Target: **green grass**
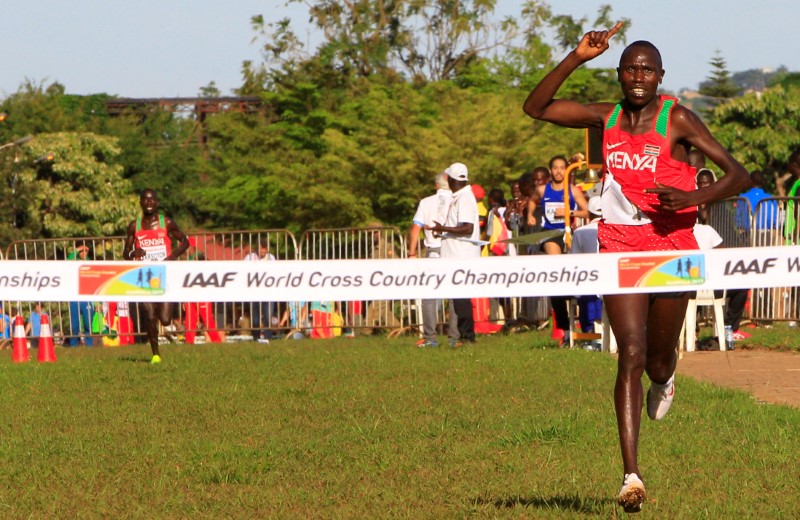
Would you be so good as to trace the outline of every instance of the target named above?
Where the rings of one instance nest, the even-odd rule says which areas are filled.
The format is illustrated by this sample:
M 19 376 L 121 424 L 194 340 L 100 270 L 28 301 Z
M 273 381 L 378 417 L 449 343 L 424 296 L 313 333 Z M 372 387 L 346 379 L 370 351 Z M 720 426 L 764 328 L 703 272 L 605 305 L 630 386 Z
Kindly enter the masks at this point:
M 763 348 L 781 351 L 800 351 L 800 328 L 787 326 L 786 322 L 775 322 L 768 325 L 762 324 L 756 328 L 750 328 L 743 326 L 740 330 L 750 333 L 752 337 L 744 344 L 745 348 Z
M 56 364 L 11 364 L 9 354 L 0 361 L 3 398 L 0 431 L 0 518 L 612 518 L 623 515 L 615 501 L 622 475 L 612 399 L 616 360 L 602 353 L 552 349 L 544 332 L 480 339 L 477 345 L 462 350 L 413 348 L 414 339 L 357 338 L 322 341 L 275 341 L 269 345 L 250 344 L 163 347 L 163 364 L 151 367 L 146 346 L 111 349 L 58 349 Z M 644 419 L 639 456 L 649 495 L 641 518 L 793 518 L 800 517 L 797 436 L 800 431 L 800 409 L 758 404 L 749 395 L 683 379 L 671 413 L 659 424 Z

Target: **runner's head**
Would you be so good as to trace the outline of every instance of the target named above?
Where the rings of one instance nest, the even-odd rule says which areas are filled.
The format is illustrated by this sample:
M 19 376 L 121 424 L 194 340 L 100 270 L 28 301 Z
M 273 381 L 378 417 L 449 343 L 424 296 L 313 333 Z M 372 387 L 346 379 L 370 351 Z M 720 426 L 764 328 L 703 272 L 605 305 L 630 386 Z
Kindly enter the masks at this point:
M 665 72 L 663 68 L 660 52 L 653 44 L 647 41 L 640 40 L 632 43 L 622 53 L 617 71 L 618 76 L 625 100 L 634 107 L 647 105 L 657 94 L 659 84 L 662 82 Z
M 551 178 L 554 184 L 560 184 L 564 179 L 568 162 L 565 156 L 561 155 L 557 155 L 550 159 L 549 165 Z
M 142 210 L 145 215 L 152 215 L 156 213 L 158 209 L 159 202 L 158 201 L 158 197 L 154 189 L 147 188 L 140 191 L 140 206 Z

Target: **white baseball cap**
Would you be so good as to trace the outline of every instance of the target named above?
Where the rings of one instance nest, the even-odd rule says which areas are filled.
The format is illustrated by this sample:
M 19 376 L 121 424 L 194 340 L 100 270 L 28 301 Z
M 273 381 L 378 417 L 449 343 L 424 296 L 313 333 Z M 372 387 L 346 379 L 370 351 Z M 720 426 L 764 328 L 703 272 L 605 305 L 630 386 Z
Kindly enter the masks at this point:
M 466 166 L 462 163 L 454 163 L 445 170 L 449 177 L 455 180 L 464 181 L 468 180 L 468 170 Z

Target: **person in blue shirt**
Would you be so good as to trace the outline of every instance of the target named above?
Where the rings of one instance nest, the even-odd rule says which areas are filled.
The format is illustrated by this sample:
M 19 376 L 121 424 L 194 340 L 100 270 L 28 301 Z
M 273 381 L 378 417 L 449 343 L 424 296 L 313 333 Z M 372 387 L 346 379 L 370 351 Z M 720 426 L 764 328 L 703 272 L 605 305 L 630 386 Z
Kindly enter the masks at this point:
M 567 225 L 571 226 L 572 222 L 565 222 L 565 208 L 568 203 L 571 211 L 571 218 L 589 218 L 588 204 L 584 194 L 577 186 L 572 185 L 566 174 L 568 166 L 568 161 L 564 155 L 557 155 L 549 161 L 550 175 L 550 182 L 537 186 L 535 199 L 543 210 L 541 226 L 545 230 L 566 230 Z M 569 331 L 569 320 L 567 308 L 567 297 L 555 296 L 549 298 L 555 319 L 554 328 Z M 543 242 L 540 250 L 546 254 L 562 254 L 567 250 L 563 234 Z M 556 334 L 560 341 L 560 345 L 569 344 L 563 338 L 567 337 L 564 331 Z M 564 201 L 566 192 L 568 200 Z M 529 224 L 538 224 L 530 221 Z
M 11 318 L 5 311 L 5 305 L 0 302 L 0 347 L 5 348 L 11 345 L 12 335 Z
M 40 303 L 36 303 L 28 321 L 26 325 L 26 335 L 30 336 L 31 348 L 38 348 L 39 342 L 39 338 L 41 334 L 41 318 L 42 312 Z
M 763 189 L 765 182 L 763 173 L 759 170 L 755 170 L 750 175 L 752 187 L 740 195 L 749 201 L 750 213 L 748 216 L 755 216 L 754 222 L 756 231 L 775 229 L 777 225 L 779 207 L 776 200 L 769 200 L 760 204 L 758 204 L 766 199 L 770 199 L 774 196 L 768 193 Z M 747 219 L 745 229 L 749 229 L 749 219 Z

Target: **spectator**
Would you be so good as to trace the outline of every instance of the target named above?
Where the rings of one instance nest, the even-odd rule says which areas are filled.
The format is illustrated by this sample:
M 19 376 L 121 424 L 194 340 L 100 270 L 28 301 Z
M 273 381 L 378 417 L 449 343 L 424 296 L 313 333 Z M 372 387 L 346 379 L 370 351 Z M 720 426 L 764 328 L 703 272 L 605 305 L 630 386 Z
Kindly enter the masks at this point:
M 765 180 L 763 173 L 759 170 L 755 170 L 750 175 L 752 187 L 740 195 L 748 200 L 751 213 L 749 217 L 755 216 L 755 227 L 757 231 L 768 230 L 772 230 L 776 228 L 777 224 L 779 207 L 776 200 L 770 200 L 763 203 L 759 206 L 759 204 L 766 199 L 770 199 L 774 196 L 768 193 L 764 190 Z M 748 227 L 750 219 L 748 217 L 747 221 Z
M 499 188 L 493 188 L 489 193 L 488 199 L 489 203 L 489 208 L 487 216 L 486 239 L 491 243 L 487 246 L 491 255 L 498 256 L 508 255 L 509 256 L 515 256 L 516 252 L 513 244 L 498 241 L 512 238 L 512 234 L 505 224 L 505 214 L 507 210 L 507 202 L 504 196 L 503 190 Z
M 798 244 L 798 233 L 800 229 L 797 225 L 798 217 L 800 217 L 800 205 L 796 204 L 795 199 L 800 191 L 800 147 L 791 154 L 788 164 L 789 174 L 792 176 L 787 180 L 786 185 L 789 186 L 786 196 L 790 198 L 786 205 L 786 218 L 784 228 L 785 243 L 788 245 L 794 245 Z
M 197 238 L 193 237 L 188 237 L 188 241 L 189 245 L 186 251 L 186 260 L 196 260 L 198 255 L 197 242 Z
M 698 171 L 701 169 L 706 167 L 706 159 L 705 154 L 701 151 L 695 148 L 693 148 L 688 155 L 688 164 L 693 167 Z
M 562 154 L 552 158 L 549 163 L 550 171 L 550 179 L 549 183 L 537 187 L 536 198 L 543 211 L 542 229 L 547 230 L 566 230 L 565 215 L 567 203 L 570 207 L 572 217 L 588 217 L 587 203 L 582 191 L 569 183 L 565 177 L 568 161 Z M 563 346 L 564 340 L 564 332 L 570 329 L 567 308 L 567 298 L 553 296 L 550 300 L 555 319 L 554 328 L 554 336 Z M 544 241 L 539 248 L 547 255 L 561 254 L 567 251 L 563 234 Z M 566 191 L 568 195 L 568 200 L 564 201 Z
M 696 181 L 698 188 L 702 187 L 706 187 L 716 182 L 716 176 L 713 171 L 707 168 L 700 168 L 696 174 Z M 698 206 L 698 214 L 697 221 L 702 224 L 706 225 L 709 224 L 709 217 L 708 204 L 705 203 Z
M 134 337 L 133 335 L 134 329 L 130 311 L 130 303 L 122 301 L 117 303 L 114 312 L 118 318 L 116 323 L 119 340 L 120 345 L 130 345 L 134 343 Z
M 523 226 L 528 204 L 528 198 L 523 195 L 520 186 L 520 181 L 511 182 L 511 191 L 512 199 L 508 201 L 504 217 L 507 228 L 509 229 L 513 236 L 518 236 L 522 234 L 523 230 Z
M 4 349 L 11 346 L 13 337 L 12 332 L 12 319 L 6 312 L 4 303 L 0 302 L 0 348 Z
M 494 187 L 489 194 L 489 209 L 487 215 L 486 238 L 488 242 L 482 249 L 488 251 L 490 256 L 500 256 L 509 255 L 513 245 L 505 242 L 511 235 L 504 222 L 503 216 L 506 209 L 506 201 L 502 190 Z M 502 324 L 498 322 L 497 315 L 501 307 L 503 311 L 503 316 L 510 316 L 511 302 L 510 298 L 496 298 L 478 297 L 472 299 L 475 332 L 479 334 L 493 334 L 502 329 Z
M 792 193 L 794 187 L 795 194 L 800 186 L 800 148 L 796 148 L 790 156 L 787 164 L 788 172 L 781 176 L 776 178 L 777 193 L 779 197 L 792 197 L 791 192 Z
M 526 233 L 533 233 L 541 231 L 544 218 L 544 208 L 539 202 L 538 188 L 545 186 L 550 182 L 551 176 L 550 171 L 547 167 L 539 166 L 532 171 L 532 190 L 528 200 L 528 205 L 526 211 Z M 537 249 L 534 254 L 539 252 Z
M 476 258 L 480 257 L 478 212 L 477 205 L 474 195 L 469 186 L 467 166 L 462 163 L 454 163 L 445 170 L 448 175 L 448 184 L 453 194 L 453 200 L 450 206 L 444 223 L 436 222 L 432 225 L 426 225 L 425 229 L 442 234 L 442 258 L 449 259 L 457 259 Z M 461 347 L 465 343 L 475 343 L 475 331 L 471 299 L 451 299 L 450 312 L 457 316 L 459 339 L 454 339 L 451 334 L 449 343 L 451 347 Z
M 269 328 L 271 325 L 271 318 L 276 315 L 276 302 L 250 302 L 246 305 L 249 309 L 252 330 L 251 332 L 255 340 L 260 343 L 268 343 L 272 336 L 272 332 Z M 258 245 L 258 252 L 254 251 L 249 252 L 244 258 L 245 261 L 275 260 L 275 257 L 269 251 L 269 243 L 265 241 Z
M 288 326 L 290 329 L 290 336 L 294 339 L 299 339 L 306 336 L 309 331 L 308 303 L 304 301 L 297 301 L 293 302 L 288 302 L 282 318 L 278 326 L 282 328 Z
M 380 333 L 384 328 L 391 329 L 397 329 L 402 326 L 400 320 L 395 316 L 394 302 L 389 300 L 372 300 L 367 307 L 367 315 L 366 319 L 368 326 L 364 329 L 367 333 L 374 334 Z M 371 234 L 372 250 L 372 258 L 377 259 L 387 259 L 396 257 L 395 250 L 393 244 L 392 235 L 385 229 L 380 229 L 384 226 L 377 222 L 369 225 L 372 230 Z
M 733 328 L 735 341 L 749 338 L 750 334 L 740 331 L 740 325 L 748 297 L 749 289 L 728 289 L 725 293 L 726 305 L 724 319 L 724 325 Z M 701 204 L 698 208 L 698 224 L 694 227 L 693 232 L 700 249 L 709 249 L 719 247 L 723 244 L 723 239 L 715 229 L 708 224 L 708 213 L 706 204 Z M 703 167 L 696 175 L 696 182 L 698 189 L 706 188 L 716 182 L 716 177 L 712 171 Z M 714 297 L 721 298 L 723 291 L 717 290 Z M 719 341 L 724 341 L 724 338 L 719 338 Z
M 412 222 L 409 241 L 408 258 L 417 258 L 420 235 L 422 232 L 425 255 L 428 258 L 441 258 L 441 238 L 425 228 L 426 225 L 432 225 L 436 222 L 444 222 L 452 199 L 452 193 L 449 188 L 447 173 L 441 172 L 435 176 L 436 193 L 420 200 Z M 417 343 L 417 347 L 438 347 L 437 332 L 438 317 L 437 312 L 441 300 L 433 299 L 425 299 L 421 301 L 423 332 L 423 336 Z M 454 313 L 451 317 L 449 329 L 453 335 L 458 331 Z
M 205 336 L 210 343 L 221 343 L 225 341 L 225 332 L 217 330 L 217 323 L 214 317 L 213 306 L 213 302 L 186 302 L 184 305 L 184 315 L 185 343 L 194 345 L 200 322 L 202 322 Z M 202 261 L 206 259 L 204 253 L 197 253 L 197 260 Z
M 477 203 L 478 211 L 480 233 L 479 238 L 484 241 L 487 240 L 488 236 L 486 232 L 486 228 L 488 215 L 488 209 L 483 201 L 485 197 L 485 190 L 480 184 L 471 184 L 470 186 Z M 481 256 L 489 256 L 488 246 L 483 246 L 481 249 Z
M 92 323 L 92 303 L 87 301 L 80 302 L 70 302 L 69 307 L 71 334 L 65 346 L 72 347 L 78 346 L 81 342 L 82 335 L 85 346 L 93 346 L 93 341 L 91 329 Z M 88 258 L 89 248 L 85 243 L 81 243 L 72 251 L 67 255 L 67 260 L 73 260 L 86 261 Z
M 314 301 L 309 303 L 308 310 L 311 317 L 311 323 L 312 327 L 309 336 L 313 339 L 322 339 L 334 337 L 334 316 L 336 313 L 336 305 L 331 301 Z
M 30 337 L 31 348 L 38 349 L 39 342 L 39 338 L 41 334 L 41 318 L 42 314 L 41 303 L 38 302 L 34 304 L 34 308 L 27 322 L 25 331 L 27 336 Z

